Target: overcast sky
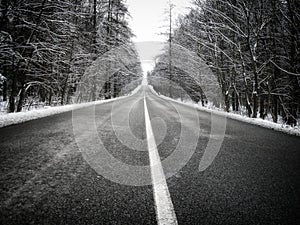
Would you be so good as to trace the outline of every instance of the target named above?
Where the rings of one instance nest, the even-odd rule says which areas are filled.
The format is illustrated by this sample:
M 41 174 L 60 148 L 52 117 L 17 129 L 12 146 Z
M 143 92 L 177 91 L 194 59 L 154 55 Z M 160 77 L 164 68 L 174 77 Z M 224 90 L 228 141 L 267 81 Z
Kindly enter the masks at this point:
M 152 70 L 154 66 L 154 57 L 160 53 L 163 46 L 162 42 L 165 42 L 167 38 L 159 33 L 166 32 L 169 23 L 167 15 L 168 4 L 169 0 L 127 0 L 128 9 L 132 18 L 129 21 L 131 29 L 136 36 L 133 40 L 136 44 L 138 52 L 139 52 L 143 70 L 144 72 L 144 76 L 146 76 L 147 72 Z M 191 0 L 172 0 L 172 2 L 175 6 L 173 10 L 173 22 L 174 24 L 177 16 L 182 15 L 188 12 L 188 8 L 190 5 Z
M 130 21 L 130 26 L 137 37 L 133 39 L 135 42 L 152 41 L 165 41 L 166 37 L 158 34 L 164 31 L 163 27 L 168 25 L 165 14 L 168 4 L 167 4 L 169 0 L 127 0 L 128 9 L 132 17 Z M 190 0 L 172 0 L 172 2 L 175 6 L 174 13 L 174 20 L 178 14 L 184 14 L 184 12 L 187 12 L 187 9 L 190 4 Z

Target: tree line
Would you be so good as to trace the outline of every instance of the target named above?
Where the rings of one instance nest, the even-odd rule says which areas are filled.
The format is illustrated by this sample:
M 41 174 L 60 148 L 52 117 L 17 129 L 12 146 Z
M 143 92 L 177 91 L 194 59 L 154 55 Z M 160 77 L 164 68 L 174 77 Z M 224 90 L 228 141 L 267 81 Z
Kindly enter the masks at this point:
M 123 0 L 20 0 L 0 0 L 0 79 L 2 100 L 8 102 L 8 112 L 20 112 L 24 105 L 34 101 L 43 102 L 50 105 L 54 102 L 63 105 L 74 101 L 74 94 L 81 82 L 82 77 L 95 60 L 116 47 L 124 45 L 131 45 L 132 32 L 128 25 L 129 12 Z M 140 63 L 126 69 L 109 74 L 102 89 L 101 93 L 86 100 L 96 100 L 100 98 L 109 98 L 117 96 L 121 86 L 140 76 Z M 137 52 L 133 53 L 138 63 Z
M 244 109 L 249 117 L 257 117 L 264 118 L 270 113 L 274 122 L 277 122 L 280 115 L 287 124 L 296 125 L 299 117 L 300 107 L 300 2 L 296 0 L 255 0 L 251 1 L 245 0 L 195 0 L 189 13 L 177 19 L 177 26 L 172 32 L 172 37 L 169 37 L 169 43 L 177 44 L 197 54 L 210 68 L 217 78 L 219 86 L 222 91 L 224 101 L 223 106 L 226 111 L 240 111 Z M 172 65 L 172 69 L 168 68 L 170 64 L 168 57 L 170 50 L 170 46 L 157 60 L 156 66 L 152 75 L 165 77 L 179 83 L 189 94 L 193 100 L 205 102 L 205 95 L 189 75 Z M 173 53 L 172 57 L 177 57 Z

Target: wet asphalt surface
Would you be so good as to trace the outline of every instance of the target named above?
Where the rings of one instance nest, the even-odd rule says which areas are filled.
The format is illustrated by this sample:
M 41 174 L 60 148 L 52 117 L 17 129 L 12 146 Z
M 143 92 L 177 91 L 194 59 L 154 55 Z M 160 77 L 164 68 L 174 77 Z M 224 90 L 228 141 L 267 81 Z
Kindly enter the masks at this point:
M 209 167 L 204 172 L 199 172 L 198 167 L 210 136 L 211 120 L 210 114 L 200 111 L 195 112 L 189 107 L 159 98 L 147 88 L 131 96 L 114 102 L 95 106 L 95 122 L 98 134 L 105 148 L 113 157 L 126 164 L 134 166 L 147 166 L 149 162 L 145 138 L 145 131 L 143 98 L 145 94 L 152 125 L 160 156 L 163 163 L 168 186 L 179 224 L 300 224 L 300 138 L 237 121 L 228 119 L 223 143 L 217 156 Z M 0 129 L 0 224 L 157 224 L 151 185 L 135 186 L 123 184 L 129 177 L 120 174 L 117 178 L 122 182 L 114 182 L 93 168 L 84 157 L 74 135 L 72 121 L 72 111 Z M 183 163 L 180 157 L 172 161 L 175 166 L 164 164 L 179 145 L 182 158 L 189 148 L 193 151 L 190 159 Z M 134 146 L 140 150 L 131 150 L 132 143 L 124 141 L 129 133 L 139 141 Z M 135 176 L 137 184 L 140 180 L 151 181 L 150 170 L 145 169 L 143 177 Z M 180 136 L 184 125 L 187 131 L 184 137 L 188 140 L 180 146 Z M 117 169 L 108 163 L 101 168 L 107 171 Z M 196 143 L 192 143 L 196 131 L 200 132 Z M 84 120 L 86 115 L 84 110 L 78 114 Z M 87 138 L 86 131 L 82 129 L 82 139 Z M 90 141 L 90 146 L 96 146 L 98 142 Z M 199 124 L 194 120 L 193 113 L 198 117 Z M 187 124 L 182 124 L 182 118 L 187 118 Z M 180 169 L 174 170 L 178 164 Z

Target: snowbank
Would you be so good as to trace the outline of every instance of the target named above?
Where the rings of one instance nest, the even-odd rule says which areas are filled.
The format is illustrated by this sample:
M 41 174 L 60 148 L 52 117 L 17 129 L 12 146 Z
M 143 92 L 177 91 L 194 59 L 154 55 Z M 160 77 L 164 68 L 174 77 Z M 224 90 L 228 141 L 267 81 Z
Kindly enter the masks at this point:
M 0 128 L 3 127 L 15 124 L 17 124 L 32 120 L 49 116 L 65 112 L 71 111 L 77 109 L 94 105 L 94 104 L 97 105 L 110 102 L 124 98 L 128 97 L 127 96 L 123 96 L 117 98 L 92 102 L 79 104 L 60 106 L 53 107 L 47 106 L 41 109 L 37 109 L 32 111 L 27 111 L 15 113 L 4 114 L 0 114 Z M 132 95 L 139 91 L 141 87 L 142 86 L 139 86 L 131 92 L 128 96 Z
M 105 103 L 114 101 L 128 96 L 123 96 L 114 99 L 104 100 L 80 104 L 69 105 L 53 107 L 49 107 L 35 110 L 16 113 L 4 114 L 0 114 L 0 128 L 14 124 L 22 123 L 28 121 L 61 113 L 81 108 Z M 171 101 L 191 107 L 206 112 L 224 116 L 233 119 L 245 122 L 267 128 L 293 135 L 300 136 L 300 126 L 292 127 L 282 123 L 281 124 L 270 121 L 257 118 L 249 118 L 249 117 L 237 114 L 224 112 L 219 109 L 213 109 L 201 106 L 190 101 L 181 102 L 180 100 L 175 100 L 165 96 L 159 95 L 154 91 L 153 87 L 149 85 L 152 92 L 164 99 Z M 139 86 L 129 94 L 132 95 L 136 93 L 140 90 L 141 86 Z
M 0 128 L 3 127 L 15 124 L 17 124 L 32 120 L 49 116 L 65 112 L 70 111 L 84 107 L 90 106 L 94 104 L 100 104 L 108 101 L 102 100 L 104 101 L 100 101 L 88 103 L 69 105 L 52 107 L 48 106 L 42 109 L 36 109 L 38 110 L 20 112 L 16 113 L 2 114 L 0 117 Z M 114 99 L 109 99 L 112 100 L 116 100 Z
M 154 90 L 152 86 L 150 86 L 151 91 L 160 97 L 164 99 L 195 108 L 199 110 L 227 117 L 228 118 L 248 123 L 266 128 L 282 132 L 288 134 L 293 135 L 300 136 L 300 128 L 299 126 L 293 127 L 289 125 L 287 125 L 283 123 L 275 123 L 271 121 L 260 119 L 262 118 L 249 118 L 249 117 L 233 113 L 229 113 L 225 112 L 220 109 L 214 108 L 215 109 L 204 107 L 191 101 L 187 101 L 183 102 L 179 100 L 175 100 L 165 96 L 161 95 L 160 95 Z
M 228 117 L 228 118 L 249 123 L 255 125 L 274 130 L 278 131 L 292 135 L 300 136 L 300 128 L 299 126 L 293 127 L 292 126 L 281 123 L 275 123 L 271 121 L 260 119 L 262 118 L 250 118 L 246 116 L 241 115 L 229 112 L 229 113 L 223 111 L 219 111 L 214 109 L 209 109 L 195 104 L 197 109 L 211 113 L 214 113 L 218 115 L 222 115 Z

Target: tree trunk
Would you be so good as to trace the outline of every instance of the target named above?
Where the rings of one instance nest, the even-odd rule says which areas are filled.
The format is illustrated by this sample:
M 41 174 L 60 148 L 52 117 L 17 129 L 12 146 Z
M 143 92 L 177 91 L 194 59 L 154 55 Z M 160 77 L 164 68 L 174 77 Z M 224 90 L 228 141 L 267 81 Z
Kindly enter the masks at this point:
M 235 92 L 236 91 L 232 91 L 232 100 L 231 98 L 232 105 L 232 109 L 233 111 L 237 111 L 236 108 L 236 102 L 235 97 L 236 99 Z
M 104 89 L 105 99 L 110 99 L 111 98 L 110 95 L 110 90 L 111 86 L 110 88 L 110 83 L 111 82 L 107 81 L 104 86 Z
M 23 104 L 25 97 L 25 84 L 22 84 L 22 87 L 20 92 L 19 99 L 17 107 L 17 112 L 21 112 L 22 110 Z
M 48 105 L 51 106 L 52 98 L 52 90 L 50 90 L 48 101 Z
M 299 54 L 300 48 L 299 44 L 298 46 L 299 40 L 299 30 L 297 30 L 297 25 L 299 21 L 296 16 L 297 12 L 296 2 L 292 0 L 287 0 L 290 22 L 291 41 L 290 62 L 291 71 L 294 73 L 298 73 L 299 72 L 297 67 L 298 67 L 297 63 L 299 62 L 300 58 Z M 299 98 L 300 93 L 300 89 L 298 81 L 296 76 L 290 75 L 289 76 L 289 82 L 291 85 L 291 87 L 289 95 L 290 98 L 287 105 L 289 113 L 287 120 L 288 125 L 297 125 L 297 105 L 300 101 L 300 96 Z
M 278 103 L 277 98 L 275 95 L 273 98 L 273 112 L 272 114 L 273 120 L 276 124 L 278 121 Z
M 225 97 L 225 108 L 226 112 L 229 112 L 230 104 L 229 94 L 226 90 L 224 97 Z
M 4 80 L 3 85 L 3 101 L 7 101 L 7 82 L 8 81 Z
M 265 119 L 265 102 L 264 97 L 262 94 L 260 97 L 260 111 L 259 109 L 260 113 L 260 118 Z
M 9 107 L 8 111 L 9 113 L 13 113 L 15 110 L 15 98 L 11 93 L 9 100 Z
M 238 95 L 235 91 L 236 99 L 235 97 L 236 103 L 236 111 L 240 111 L 239 110 L 240 105 L 239 107 L 240 103 L 240 101 L 239 103 L 240 99 L 239 94 Z
M 9 105 L 8 112 L 11 113 L 15 112 L 15 98 L 17 94 L 17 75 L 14 73 L 12 81 L 11 90 L 11 91 L 9 99 Z
M 169 95 L 171 99 L 173 97 L 172 82 L 173 78 L 172 69 L 172 12 L 173 6 L 171 2 L 169 4 L 169 66 L 168 64 L 169 68 Z

